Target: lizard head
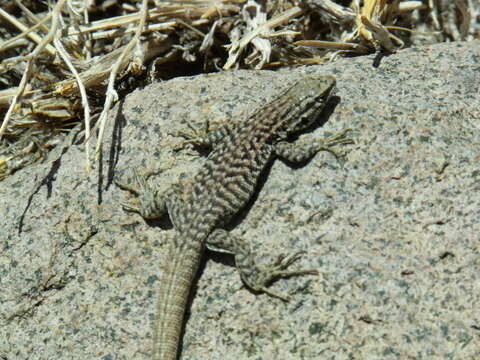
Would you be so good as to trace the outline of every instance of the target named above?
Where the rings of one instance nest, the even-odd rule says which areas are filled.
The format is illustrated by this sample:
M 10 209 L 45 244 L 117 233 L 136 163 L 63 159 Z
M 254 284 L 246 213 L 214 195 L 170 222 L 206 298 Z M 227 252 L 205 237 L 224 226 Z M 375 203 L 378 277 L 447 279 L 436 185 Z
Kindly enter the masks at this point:
M 287 90 L 285 94 L 286 99 L 295 105 L 290 108 L 290 113 L 284 117 L 290 119 L 288 124 L 286 124 L 288 133 L 300 131 L 310 127 L 326 104 L 336 84 L 335 76 L 322 74 L 312 74 L 302 78 Z

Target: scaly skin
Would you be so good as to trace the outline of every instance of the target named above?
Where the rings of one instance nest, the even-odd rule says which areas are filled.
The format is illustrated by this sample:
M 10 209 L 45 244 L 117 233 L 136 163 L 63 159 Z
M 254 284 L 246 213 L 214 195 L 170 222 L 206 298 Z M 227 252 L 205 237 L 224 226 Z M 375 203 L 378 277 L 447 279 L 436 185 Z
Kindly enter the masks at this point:
M 173 240 L 169 244 L 167 262 L 163 270 L 158 299 L 157 316 L 155 327 L 153 360 L 176 360 L 185 308 L 192 282 L 196 275 L 205 246 L 235 254 L 235 261 L 243 280 L 250 288 L 287 300 L 287 296 L 273 292 L 266 287 L 273 279 L 284 276 L 308 274 L 316 274 L 317 270 L 304 270 L 290 271 L 284 270 L 299 257 L 300 252 L 286 258 L 281 257 L 275 264 L 265 268 L 255 267 L 248 242 L 228 234 L 223 228 L 245 205 L 253 195 L 261 172 L 274 157 L 281 157 L 293 162 L 304 162 L 322 150 L 329 150 L 333 145 L 351 143 L 345 136 L 346 131 L 322 141 L 300 146 L 286 142 L 288 136 L 310 127 L 324 107 L 335 85 L 335 77 L 327 75 L 309 75 L 300 79 L 268 104 L 255 111 L 244 121 L 229 123 L 210 133 L 198 142 L 213 148 L 204 165 L 191 181 L 176 185 L 165 193 L 159 193 L 142 181 L 141 191 L 137 192 L 140 197 L 140 207 L 137 211 L 145 218 L 156 218 L 168 213 L 176 231 Z

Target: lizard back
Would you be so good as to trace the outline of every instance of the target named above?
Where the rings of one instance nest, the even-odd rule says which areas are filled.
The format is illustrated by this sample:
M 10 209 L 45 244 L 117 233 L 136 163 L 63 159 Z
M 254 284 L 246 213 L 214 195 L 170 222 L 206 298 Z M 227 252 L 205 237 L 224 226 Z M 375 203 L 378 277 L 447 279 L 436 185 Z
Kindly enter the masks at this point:
M 216 228 L 221 228 L 233 218 L 246 204 L 254 193 L 259 176 L 274 154 L 274 145 L 286 139 L 289 134 L 308 128 L 324 106 L 335 84 L 335 77 L 326 75 L 312 75 L 301 78 L 272 101 L 249 115 L 245 120 L 229 123 L 209 134 L 208 139 L 212 146 L 212 151 L 198 173 L 189 181 L 182 184 L 179 189 L 179 202 L 170 216 L 175 227 L 176 232 L 169 246 L 167 262 L 164 268 L 159 292 L 154 340 L 154 360 L 175 360 L 182 326 L 183 317 L 191 285 L 198 269 L 207 238 Z

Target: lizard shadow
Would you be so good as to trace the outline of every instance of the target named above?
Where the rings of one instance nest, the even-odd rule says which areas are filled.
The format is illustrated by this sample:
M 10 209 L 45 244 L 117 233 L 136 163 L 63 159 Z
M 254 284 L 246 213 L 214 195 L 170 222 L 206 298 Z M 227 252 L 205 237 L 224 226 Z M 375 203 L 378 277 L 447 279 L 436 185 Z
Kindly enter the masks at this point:
M 198 288 L 198 282 L 201 275 L 204 272 L 207 260 L 209 259 L 227 266 L 235 267 L 235 263 L 233 254 L 224 253 L 206 249 L 206 254 L 202 258 L 199 269 L 193 281 L 182 326 L 180 341 L 178 354 L 182 353 L 184 334 L 186 324 L 190 317 L 189 309 L 191 309 L 192 301 L 196 296 Z M 258 199 L 260 193 L 268 178 L 274 163 L 278 158 L 273 156 L 263 170 L 258 178 L 254 194 L 240 212 L 237 213 L 230 222 L 223 226 L 223 229 L 230 231 L 243 222 L 251 210 L 253 206 Z M 309 127 L 293 134 L 286 140 L 292 142 L 296 141 L 301 134 L 310 133 L 326 124 L 331 115 L 340 102 L 339 96 L 331 96 L 325 105 L 322 112 L 316 116 L 316 118 Z M 293 163 L 281 158 L 279 160 L 286 164 L 290 167 L 294 169 L 302 168 L 308 164 L 311 158 L 299 163 Z M 258 292 L 251 289 L 248 290 L 258 295 Z M 247 287 L 244 283 L 242 287 Z

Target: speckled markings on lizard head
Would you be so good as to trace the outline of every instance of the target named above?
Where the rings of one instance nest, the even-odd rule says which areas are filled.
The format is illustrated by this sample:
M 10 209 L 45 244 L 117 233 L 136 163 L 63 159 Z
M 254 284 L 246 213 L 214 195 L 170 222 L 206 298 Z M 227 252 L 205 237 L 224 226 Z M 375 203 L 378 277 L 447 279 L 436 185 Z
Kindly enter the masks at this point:
M 322 150 L 329 150 L 334 145 L 352 143 L 346 136 L 346 130 L 321 141 L 300 145 L 286 141 L 289 134 L 309 128 L 324 107 L 335 85 L 335 77 L 328 75 L 307 75 L 297 81 L 277 96 L 271 102 L 251 113 L 246 119 L 230 122 L 211 132 L 199 142 L 212 148 L 205 163 L 191 181 L 173 186 L 170 190 L 162 193 L 140 180 L 140 191 L 119 183 L 122 188 L 136 192 L 140 198 L 140 209 L 127 208 L 140 213 L 144 218 L 156 218 L 168 213 L 176 232 L 168 247 L 168 255 L 160 283 L 154 334 L 153 358 L 157 360 L 173 360 L 177 358 L 177 352 L 185 309 L 192 282 L 196 274 L 205 246 L 234 254 L 236 264 L 242 279 L 251 289 L 287 300 L 288 296 L 269 290 L 268 285 L 276 278 L 295 275 L 318 274 L 317 270 L 287 270 L 288 266 L 298 259 L 303 252 L 296 252 L 287 257 L 280 256 L 278 260 L 270 266 L 261 268 L 255 265 L 248 241 L 229 234 L 224 228 L 245 205 L 254 194 L 258 178 L 261 172 L 274 157 L 280 157 L 294 163 L 306 161 Z

